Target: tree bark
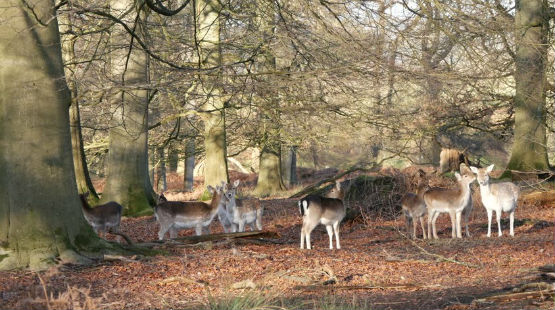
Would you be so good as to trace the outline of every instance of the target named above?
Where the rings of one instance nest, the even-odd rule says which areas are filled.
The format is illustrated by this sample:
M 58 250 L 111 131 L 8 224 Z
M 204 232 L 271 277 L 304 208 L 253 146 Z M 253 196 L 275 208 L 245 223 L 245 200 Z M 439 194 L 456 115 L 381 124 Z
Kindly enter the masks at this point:
M 516 2 L 515 34 L 516 44 L 516 69 L 515 74 L 516 92 L 514 101 L 515 117 L 514 142 L 511 155 L 507 169 L 522 171 L 546 171 L 549 167 L 548 163 L 546 139 L 546 109 L 545 105 L 546 93 L 546 83 L 545 68 L 547 53 L 547 34 L 549 23 L 547 0 L 521 0 Z
M 206 100 L 203 106 L 202 118 L 204 122 L 205 166 L 204 170 L 205 186 L 210 185 L 212 186 L 219 185 L 222 181 L 229 182 L 227 165 L 224 100 L 221 90 L 221 77 L 218 70 L 218 74 L 201 77 L 201 90 L 205 96 Z M 195 8 L 195 14 L 197 27 L 196 36 L 198 44 L 198 50 L 199 66 L 202 68 L 211 68 L 221 66 L 220 27 L 220 5 L 218 1 L 214 0 L 197 0 Z
M 2 3 L 2 18 L 4 23 L 0 29 L 0 113 L 0 190 L 0 269 L 24 268 L 43 269 L 59 260 L 77 259 L 76 250 L 85 249 L 98 240 L 82 216 L 76 187 L 72 157 L 68 110 L 71 100 L 64 75 L 59 30 L 52 0 L 35 1 L 32 10 L 23 2 L 18 0 L 7 0 Z
M 167 190 L 166 169 L 165 155 L 164 148 L 158 148 L 157 151 L 157 156 L 159 160 L 159 163 L 157 169 L 157 177 L 156 188 L 158 192 L 164 192 Z
M 289 146 L 286 151 L 285 158 L 283 162 L 283 176 L 285 183 L 285 185 L 290 186 L 296 185 L 298 182 L 296 171 L 296 160 L 297 162 L 296 156 L 297 146 Z
M 148 130 L 148 92 L 145 87 L 148 82 L 148 58 L 145 52 L 141 50 L 138 44 L 130 44 L 131 36 L 121 31 L 113 31 L 112 36 L 112 43 L 115 47 L 124 43 L 125 49 L 116 50 L 113 54 L 111 65 L 115 79 L 121 81 L 121 87 L 126 90 L 117 91 L 113 99 L 113 117 L 114 123 L 109 133 L 110 141 L 107 163 L 107 176 L 105 190 L 102 197 L 102 202 L 115 201 L 123 206 L 125 215 L 137 216 L 152 212 L 150 206 L 154 204 L 154 193 L 148 176 L 148 154 L 147 150 Z M 111 4 L 111 8 L 117 17 L 136 4 L 133 0 L 122 1 L 113 0 Z M 144 37 L 144 28 L 146 19 L 145 12 L 137 11 L 139 15 L 136 32 Z M 132 19 L 124 21 L 132 24 Z M 127 14 L 132 18 L 132 14 Z

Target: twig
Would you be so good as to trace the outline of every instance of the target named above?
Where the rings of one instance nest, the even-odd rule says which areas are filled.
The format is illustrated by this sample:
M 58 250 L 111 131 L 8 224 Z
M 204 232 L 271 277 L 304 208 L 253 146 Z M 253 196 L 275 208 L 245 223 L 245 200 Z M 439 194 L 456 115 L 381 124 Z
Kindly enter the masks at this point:
M 49 298 L 47 292 L 46 285 L 44 281 L 40 275 L 40 273 L 36 272 L 37 276 L 41 284 L 45 297 L 47 308 L 48 310 L 52 310 L 51 309 Z
M 428 256 L 433 257 L 440 261 L 450 262 L 453 263 L 472 268 L 481 268 L 481 266 L 469 263 L 463 262 L 450 258 L 438 254 L 432 253 L 430 252 L 420 246 L 413 240 L 409 238 L 406 239 L 411 242 L 411 244 L 417 248 L 424 254 Z

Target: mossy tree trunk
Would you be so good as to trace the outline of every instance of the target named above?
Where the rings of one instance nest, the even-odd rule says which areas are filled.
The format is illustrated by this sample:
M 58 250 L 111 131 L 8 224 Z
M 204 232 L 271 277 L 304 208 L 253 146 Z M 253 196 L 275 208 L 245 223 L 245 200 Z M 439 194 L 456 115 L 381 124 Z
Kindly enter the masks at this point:
M 546 118 L 545 95 L 546 83 L 545 69 L 547 53 L 547 35 L 549 23 L 547 0 L 516 0 L 515 32 L 516 46 L 516 69 L 515 74 L 516 92 L 514 100 L 515 116 L 514 142 L 511 155 L 507 169 L 522 171 L 544 171 L 549 169 L 546 142 L 546 128 L 545 124 Z
M 115 201 L 124 206 L 124 214 L 134 216 L 142 215 L 151 211 L 150 206 L 154 204 L 154 192 L 151 185 L 148 172 L 148 148 L 147 144 L 148 136 L 148 92 L 147 88 L 148 78 L 148 56 L 135 41 L 131 45 L 131 37 L 121 29 L 115 29 L 112 33 L 111 44 L 120 48 L 112 53 L 111 68 L 114 80 L 120 81 L 122 90 L 115 91 L 112 104 L 113 124 L 109 134 L 109 151 L 107 161 L 107 176 L 105 190 L 102 197 L 102 202 Z M 134 5 L 138 16 L 135 30 L 138 35 L 144 37 L 145 31 L 146 13 L 140 9 L 139 3 L 132 0 L 113 0 L 110 6 L 114 16 L 121 16 Z M 124 20 L 131 28 L 136 16 L 132 14 L 126 14 Z
M 69 260 L 79 257 L 75 252 L 99 241 L 82 216 L 76 185 L 72 157 L 68 109 L 71 102 L 70 94 L 65 80 L 62 60 L 60 38 L 53 0 L 34 1 L 32 10 L 21 0 L 7 0 L 2 2 L 1 14 L 3 23 L 0 29 L 0 169 L 0 248 L 0 269 L 24 268 L 41 269 L 54 263 L 56 259 Z
M 210 185 L 214 186 L 219 185 L 221 181 L 228 182 L 228 178 L 225 123 L 225 117 L 224 100 L 221 88 L 221 77 L 217 69 L 216 74 L 201 76 L 200 81 L 201 92 L 205 95 L 202 116 L 204 124 L 205 166 L 204 170 L 205 186 Z M 195 34 L 198 44 L 197 49 L 199 64 L 200 68 L 214 68 L 221 65 L 220 28 L 220 3 L 216 0 L 197 0 L 195 3 L 195 15 L 197 28 Z
M 98 196 L 91 181 L 87 165 L 81 128 L 81 124 L 78 97 L 78 86 L 74 75 L 77 69 L 75 51 L 75 44 L 77 36 L 72 32 L 72 25 L 73 13 L 69 12 L 60 24 L 60 32 L 69 34 L 62 40 L 62 54 L 66 64 L 66 75 L 68 78 L 68 86 L 71 93 L 70 122 L 73 160 L 77 187 L 79 194 L 90 192 L 97 200 Z
M 184 191 L 193 191 L 194 181 L 195 155 L 195 141 L 192 137 L 187 139 L 185 143 L 185 152 L 184 175 Z

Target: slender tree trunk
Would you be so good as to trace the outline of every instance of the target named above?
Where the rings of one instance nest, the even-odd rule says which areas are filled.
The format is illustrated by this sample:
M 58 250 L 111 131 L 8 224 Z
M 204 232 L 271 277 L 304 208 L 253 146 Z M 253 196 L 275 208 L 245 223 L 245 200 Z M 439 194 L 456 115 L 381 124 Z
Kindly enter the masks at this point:
M 221 77 L 217 73 L 216 76 L 205 76 L 201 77 L 201 90 L 206 97 L 203 109 L 202 118 L 204 122 L 205 165 L 204 171 L 205 185 L 218 185 L 222 181 L 228 182 L 228 174 L 226 157 L 225 109 L 224 108 L 224 101 L 221 90 Z M 197 28 L 196 36 L 198 44 L 198 52 L 199 64 L 201 68 L 209 68 L 221 65 L 220 37 L 220 5 L 218 1 L 214 0 L 197 0 L 195 4 L 195 13 Z
M 171 172 L 176 172 L 178 168 L 179 158 L 179 150 L 175 146 L 171 146 L 168 150 L 168 157 L 167 155 L 168 161 L 168 171 Z
M 184 191 L 193 191 L 194 181 L 195 155 L 195 142 L 194 138 L 190 138 L 186 141 L 185 148 L 185 152 L 184 175 Z
M 154 193 L 149 179 L 148 170 L 147 136 L 148 130 L 148 92 L 145 87 L 148 82 L 148 56 L 140 49 L 138 44 L 134 43 L 129 51 L 130 36 L 120 31 L 113 31 L 112 38 L 113 45 L 125 47 L 115 52 L 112 58 L 112 72 L 126 90 L 118 91 L 113 99 L 113 118 L 115 123 L 110 130 L 110 141 L 107 165 L 107 179 L 102 201 L 116 201 L 124 207 L 124 214 L 135 216 L 151 212 L 150 206 L 154 204 Z M 117 17 L 136 4 L 131 0 L 123 1 L 113 0 L 111 7 Z M 144 29 L 146 17 L 144 12 L 135 12 L 141 15 L 138 19 L 137 33 L 144 37 Z M 131 24 L 134 19 L 134 14 L 128 14 L 130 20 L 125 21 Z
M 296 154 L 297 146 L 289 146 L 286 150 L 284 155 L 283 166 L 283 178 L 285 182 L 285 185 L 290 186 L 296 185 L 298 183 L 296 171 Z
M 78 98 L 78 87 L 74 75 L 77 68 L 75 62 L 76 61 L 74 45 L 75 45 L 76 35 L 69 34 L 66 39 L 62 41 L 62 54 L 65 59 L 65 63 L 70 63 L 66 66 L 67 70 L 66 75 L 68 78 L 68 84 L 71 94 L 70 123 L 72 146 L 72 150 L 77 188 L 79 193 L 90 192 L 98 200 L 98 196 L 91 181 L 87 165 L 81 128 L 80 114 Z M 65 21 L 60 24 L 61 33 L 72 33 L 72 26 L 73 14 L 69 13 L 65 15 Z
M 85 249 L 98 240 L 82 216 L 75 183 L 68 110 L 71 100 L 64 76 L 60 39 L 53 0 L 34 1 L 32 12 L 24 1 L 6 0 L 2 2 L 2 26 L 0 32 L 0 169 L 0 257 L 0 269 L 25 268 L 42 269 L 59 259 L 66 260 L 77 258 L 75 249 Z
M 167 189 L 166 169 L 165 154 L 164 149 L 162 148 L 158 148 L 157 151 L 157 157 L 159 161 L 159 163 L 157 169 L 157 177 L 156 188 L 158 192 L 165 192 Z
M 549 168 L 548 163 L 546 139 L 546 128 L 545 124 L 546 118 L 545 95 L 546 83 L 545 68 L 547 53 L 547 33 L 549 24 L 547 0 L 516 0 L 515 36 L 517 45 L 516 54 L 516 69 L 515 73 L 516 91 L 514 104 L 515 108 L 515 118 L 514 141 L 510 160 L 507 169 L 522 171 L 544 171 Z

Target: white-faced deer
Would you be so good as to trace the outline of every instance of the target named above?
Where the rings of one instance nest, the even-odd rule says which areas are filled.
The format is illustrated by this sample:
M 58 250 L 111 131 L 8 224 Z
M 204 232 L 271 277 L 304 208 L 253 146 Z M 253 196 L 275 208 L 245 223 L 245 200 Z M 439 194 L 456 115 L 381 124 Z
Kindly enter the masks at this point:
M 310 235 L 314 228 L 319 224 L 325 225 L 329 238 L 329 248 L 333 250 L 333 241 L 332 243 L 333 234 L 335 234 L 336 244 L 336 248 L 340 250 L 339 231 L 339 225 L 346 213 L 345 207 L 342 200 L 338 198 L 333 198 L 323 197 L 316 195 L 310 195 L 301 199 L 298 203 L 299 210 L 303 220 L 301 231 L 301 235 L 300 248 L 303 249 L 305 240 L 307 249 L 311 249 Z M 336 180 L 336 190 L 339 191 L 339 197 L 343 197 L 345 193 L 341 191 L 341 184 Z
M 79 195 L 81 202 L 83 214 L 88 223 L 90 224 L 99 237 L 106 238 L 106 232 L 110 231 L 114 233 L 119 233 L 119 229 L 123 207 L 116 202 L 112 201 L 95 207 L 91 207 L 88 202 L 87 199 L 89 192 Z M 118 234 L 117 240 L 121 242 L 121 238 Z
M 210 204 L 198 201 L 189 201 L 185 202 L 177 201 L 167 201 L 162 194 L 158 200 L 158 204 L 154 208 L 155 216 L 161 226 L 158 234 L 159 240 L 163 240 L 165 233 L 169 230 L 170 234 L 170 238 L 175 238 L 180 229 L 195 228 L 195 232 L 197 236 L 202 234 L 203 227 L 208 227 L 217 213 L 220 206 L 222 195 L 222 189 L 219 185 L 214 188 L 208 185 L 207 189 L 212 193 L 212 199 Z
M 227 211 L 225 196 L 227 191 L 227 183 L 223 181 L 222 182 L 222 203 L 220 203 L 218 210 L 218 219 L 224 231 L 224 233 L 227 233 L 232 232 L 233 227 L 230 218 L 230 216 Z
M 452 238 L 462 238 L 461 225 L 461 216 L 464 209 L 467 205 L 471 197 L 470 185 L 475 179 L 474 175 L 468 173 L 460 174 L 456 171 L 455 175 L 457 179 L 458 187 L 453 189 L 437 188 L 432 188 L 426 191 L 423 196 L 428 212 L 428 238 L 431 239 L 433 234 L 433 238 L 438 239 L 435 223 L 440 213 L 449 213 L 451 219 L 452 229 Z
M 423 198 L 424 194 L 428 188 L 428 182 L 425 178 L 425 174 L 423 170 L 419 170 L 419 179 L 417 188 L 416 193 L 408 193 L 403 196 L 401 200 L 401 204 L 403 212 L 405 216 L 405 220 L 406 224 L 407 234 L 410 233 L 410 229 L 411 223 L 413 227 L 412 234 L 412 238 L 416 239 L 417 220 L 419 220 L 422 228 L 423 239 L 426 239 L 426 232 L 424 224 L 424 216 L 426 215 L 427 211 L 426 205 Z
M 491 237 L 491 224 L 493 211 L 495 210 L 498 229 L 498 236 L 502 236 L 501 223 L 501 212 L 509 212 L 510 224 L 510 235 L 514 237 L 514 215 L 520 191 L 519 187 L 511 182 L 494 183 L 490 183 L 489 173 L 493 170 L 494 165 L 493 164 L 485 168 L 469 167 L 477 176 L 477 180 L 479 184 L 482 202 L 487 212 L 488 220 L 488 230 L 487 237 Z
M 235 196 L 241 180 L 236 180 L 231 188 L 225 191 L 224 195 L 225 205 L 227 216 L 231 223 L 232 227 L 232 232 L 244 232 L 245 228 L 245 225 L 249 225 L 254 232 L 255 225 L 258 230 L 262 230 L 262 223 L 263 209 L 258 198 L 253 198 L 237 199 Z

